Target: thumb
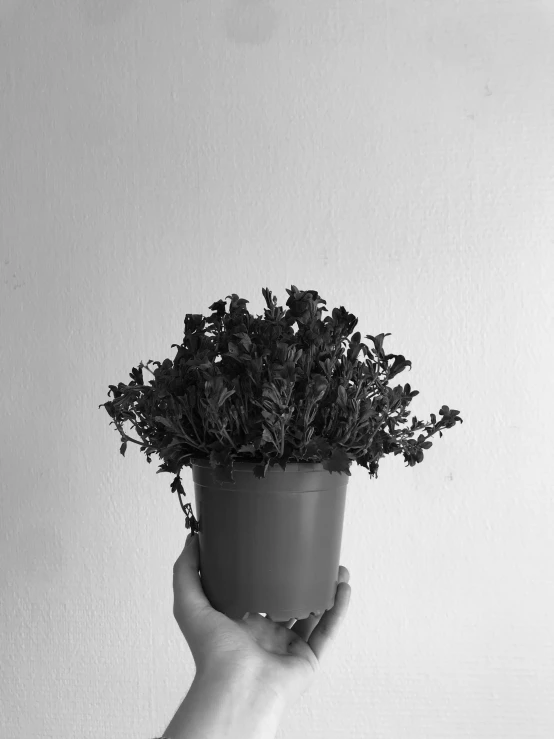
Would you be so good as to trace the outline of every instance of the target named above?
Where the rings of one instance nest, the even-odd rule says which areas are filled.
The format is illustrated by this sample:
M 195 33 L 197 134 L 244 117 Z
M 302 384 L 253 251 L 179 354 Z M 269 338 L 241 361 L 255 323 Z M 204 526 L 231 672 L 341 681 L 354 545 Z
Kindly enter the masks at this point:
M 174 605 L 174 614 L 180 625 L 188 623 L 193 619 L 195 615 L 207 607 L 212 608 L 203 590 L 199 574 L 199 564 L 198 535 L 189 534 L 185 546 L 174 564 L 173 573 Z

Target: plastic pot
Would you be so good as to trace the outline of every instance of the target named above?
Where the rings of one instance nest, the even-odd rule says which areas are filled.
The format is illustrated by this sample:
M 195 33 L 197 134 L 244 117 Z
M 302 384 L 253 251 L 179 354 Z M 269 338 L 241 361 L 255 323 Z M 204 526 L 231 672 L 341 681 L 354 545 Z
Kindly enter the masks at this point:
M 275 621 L 306 618 L 312 613 L 317 615 L 332 607 L 337 586 L 348 475 L 325 470 L 321 463 L 290 462 L 284 471 L 279 465 L 268 468 L 265 479 L 257 479 L 252 471 L 257 462 L 236 459 L 233 466 L 234 483 L 215 481 L 208 459 L 197 459 L 192 466 L 198 524 L 200 572 L 203 589 L 213 607 L 231 618 L 241 619 L 246 613 L 266 613 Z

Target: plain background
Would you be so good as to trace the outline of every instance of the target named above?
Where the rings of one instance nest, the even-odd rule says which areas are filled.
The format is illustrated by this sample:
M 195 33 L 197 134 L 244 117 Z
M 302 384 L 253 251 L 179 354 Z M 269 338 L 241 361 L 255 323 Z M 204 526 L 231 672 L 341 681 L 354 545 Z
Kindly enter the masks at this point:
M 162 732 L 183 698 L 193 677 L 193 658 L 172 616 L 172 567 L 185 541 L 184 515 L 165 475 L 132 444 L 122 458 L 119 437 L 104 408 L 109 384 L 125 383 L 140 360 L 173 358 L 187 312 L 208 314 L 211 303 L 236 292 L 256 315 L 265 307 L 260 289 L 268 286 L 284 306 L 291 285 L 319 290 L 330 311 L 341 305 L 358 317 L 361 335 L 390 332 L 384 347 L 413 361 L 413 367 L 393 380 L 421 391 L 409 409 L 424 421 L 444 404 L 459 410 L 465 422 L 444 433 L 416 468 L 405 467 L 402 456 L 384 458 L 376 481 L 354 464 L 348 490 L 341 560 L 351 571 L 352 598 L 348 618 L 315 686 L 284 719 L 278 739 L 361 737 L 374 739 L 550 739 L 554 734 L 554 500 L 552 484 L 554 208 L 554 2 L 522 0 L 340 0 L 224 1 L 176 0 L 0 0 L 0 207 L 1 549 L 0 737 L 146 739 Z M 191 470 L 181 476 L 188 498 L 195 506 Z

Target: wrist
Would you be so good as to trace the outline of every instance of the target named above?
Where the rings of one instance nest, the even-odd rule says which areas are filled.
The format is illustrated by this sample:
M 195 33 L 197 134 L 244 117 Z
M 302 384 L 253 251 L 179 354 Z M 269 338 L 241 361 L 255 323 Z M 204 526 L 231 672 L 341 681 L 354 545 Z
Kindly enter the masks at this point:
M 237 668 L 227 664 L 197 671 L 187 695 L 164 734 L 171 739 L 209 739 L 216 736 L 220 739 L 274 739 L 279 725 L 286 708 L 285 700 L 267 684 L 255 669 Z

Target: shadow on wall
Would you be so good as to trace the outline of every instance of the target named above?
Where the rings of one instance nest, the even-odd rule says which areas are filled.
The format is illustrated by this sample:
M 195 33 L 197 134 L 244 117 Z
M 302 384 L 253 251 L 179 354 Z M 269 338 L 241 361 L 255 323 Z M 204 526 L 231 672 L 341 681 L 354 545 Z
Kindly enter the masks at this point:
M 238 44 L 257 45 L 265 44 L 274 36 L 279 24 L 279 15 L 267 0 L 233 0 L 225 12 L 225 26 L 227 38 L 231 41 Z

